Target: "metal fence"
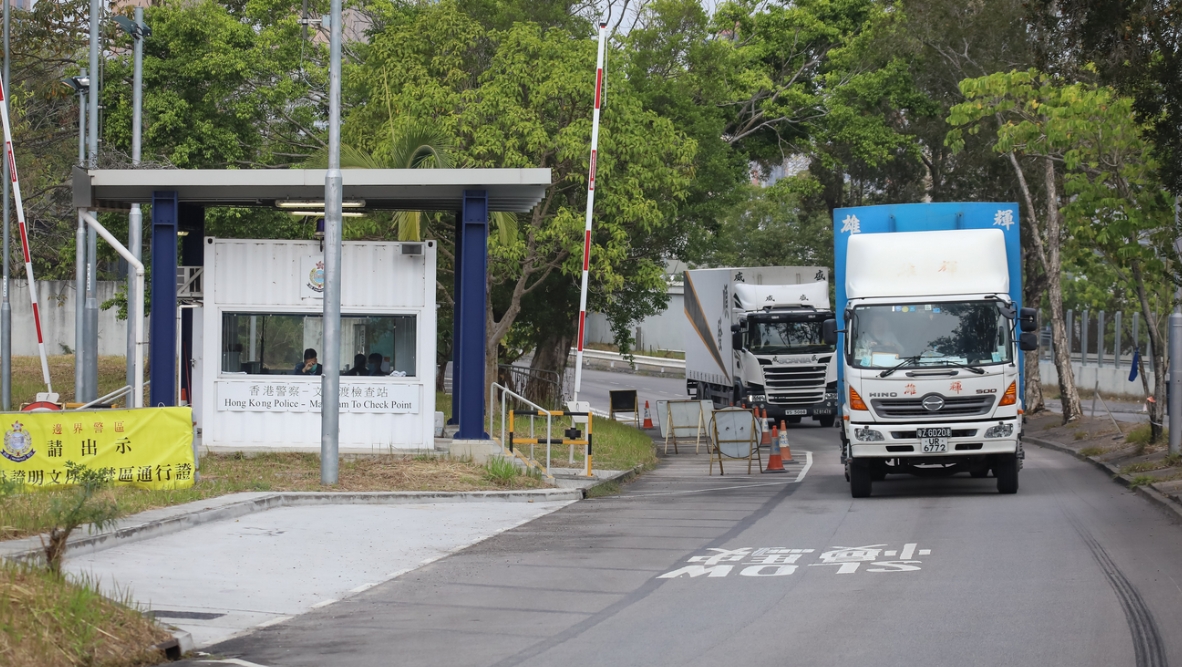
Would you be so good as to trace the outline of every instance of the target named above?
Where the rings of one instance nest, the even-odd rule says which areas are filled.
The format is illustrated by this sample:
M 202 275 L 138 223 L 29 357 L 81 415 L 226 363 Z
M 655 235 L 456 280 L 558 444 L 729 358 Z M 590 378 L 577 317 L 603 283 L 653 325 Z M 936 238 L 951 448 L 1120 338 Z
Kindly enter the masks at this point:
M 569 398 L 570 383 L 567 378 L 554 371 L 542 370 L 519 366 L 502 364 L 498 366 L 498 383 L 506 389 L 550 410 L 561 409 Z
M 1069 310 L 1064 313 L 1071 359 L 1084 366 L 1093 365 L 1100 367 L 1129 363 L 1136 349 L 1140 349 L 1143 357 L 1147 356 L 1149 336 L 1140 312 L 1127 313 L 1119 311 L 1115 313 Z M 1050 360 L 1052 356 L 1050 326 L 1042 328 L 1040 354 L 1043 359 Z M 1161 322 L 1162 314 L 1156 314 L 1156 318 Z

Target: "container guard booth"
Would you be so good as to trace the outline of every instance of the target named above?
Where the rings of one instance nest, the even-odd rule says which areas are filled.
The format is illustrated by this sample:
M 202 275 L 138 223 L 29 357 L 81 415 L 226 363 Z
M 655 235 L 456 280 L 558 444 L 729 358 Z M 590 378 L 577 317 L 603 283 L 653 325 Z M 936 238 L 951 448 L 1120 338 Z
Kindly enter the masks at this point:
M 216 448 L 320 448 L 321 376 L 303 373 L 305 350 L 312 350 L 323 359 L 323 254 L 317 241 L 216 239 L 205 238 L 204 303 L 194 314 L 194 330 L 202 333 L 201 343 L 194 341 L 193 402 L 204 445 Z M 433 241 L 409 243 L 351 242 L 343 243 L 340 372 L 340 447 L 374 451 L 433 448 L 436 317 L 436 249 Z

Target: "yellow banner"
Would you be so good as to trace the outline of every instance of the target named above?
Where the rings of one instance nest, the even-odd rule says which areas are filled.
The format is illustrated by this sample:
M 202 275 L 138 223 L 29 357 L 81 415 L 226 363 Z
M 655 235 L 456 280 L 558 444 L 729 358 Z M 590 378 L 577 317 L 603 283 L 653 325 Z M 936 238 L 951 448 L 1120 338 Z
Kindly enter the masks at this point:
M 0 447 L 0 478 L 20 482 L 27 488 L 61 488 L 75 483 L 74 475 L 67 470 L 66 461 L 72 461 L 92 469 L 109 469 L 116 485 L 153 489 L 175 489 L 192 487 L 195 467 L 192 446 L 193 429 L 191 407 L 166 407 L 120 410 L 33 412 L 23 413 L 0 413 L 0 432 L 4 433 Z

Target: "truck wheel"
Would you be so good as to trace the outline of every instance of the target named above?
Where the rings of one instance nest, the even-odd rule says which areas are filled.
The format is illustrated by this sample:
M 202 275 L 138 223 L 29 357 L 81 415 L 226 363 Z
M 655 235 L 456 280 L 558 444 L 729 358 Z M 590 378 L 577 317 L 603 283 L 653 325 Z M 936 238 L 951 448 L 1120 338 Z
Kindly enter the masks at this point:
M 832 415 L 828 415 L 819 417 L 819 422 L 822 427 L 827 428 L 832 428 L 835 422 L 835 417 Z
M 871 472 L 873 481 L 881 481 L 885 480 L 888 471 L 884 468 L 874 468 Z
M 869 466 L 864 462 L 851 459 L 849 468 L 850 478 L 851 496 L 854 498 L 865 498 L 871 496 L 872 484 L 872 471 Z
M 983 478 L 987 477 L 990 469 L 986 463 L 982 465 L 973 467 L 969 470 L 971 478 Z
M 1013 494 L 1017 492 L 1019 485 L 1018 475 L 1019 471 L 1019 462 L 1016 455 L 1011 454 L 999 456 L 993 466 L 993 470 L 997 480 L 997 487 L 1000 494 Z

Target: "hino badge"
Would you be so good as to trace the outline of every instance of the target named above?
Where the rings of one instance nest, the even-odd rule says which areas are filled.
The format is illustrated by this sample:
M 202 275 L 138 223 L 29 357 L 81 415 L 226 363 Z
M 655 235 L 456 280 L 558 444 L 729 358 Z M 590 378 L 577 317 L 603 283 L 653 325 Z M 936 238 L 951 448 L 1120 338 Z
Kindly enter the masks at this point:
M 1022 308 L 1018 205 L 1010 203 L 942 203 L 874 206 L 838 209 L 834 211 L 836 300 L 841 322 L 825 322 L 825 339 L 838 345 L 843 459 L 853 498 L 869 497 L 873 483 L 891 473 L 946 477 L 962 471 L 979 478 L 993 472 L 1000 493 L 1016 493 L 1022 460 L 1023 351 L 1037 350 L 1037 310 Z
M 821 267 L 701 268 L 685 272 L 685 335 L 687 391 L 691 397 L 712 400 L 719 408 L 730 404 L 766 408 L 769 417 L 795 424 L 805 417 L 816 419 L 824 426 L 832 426 L 837 412 L 836 363 L 833 344 L 822 340 L 822 322 L 832 319 L 827 270 Z

